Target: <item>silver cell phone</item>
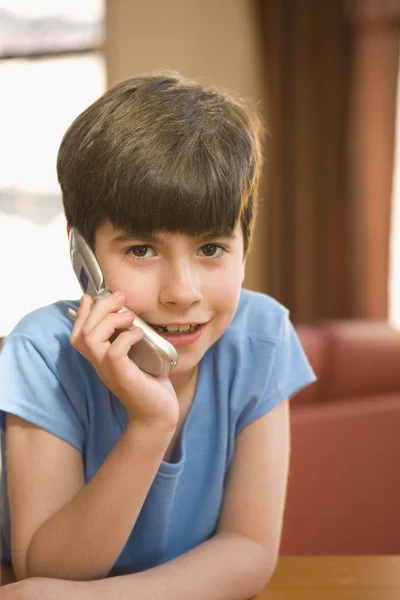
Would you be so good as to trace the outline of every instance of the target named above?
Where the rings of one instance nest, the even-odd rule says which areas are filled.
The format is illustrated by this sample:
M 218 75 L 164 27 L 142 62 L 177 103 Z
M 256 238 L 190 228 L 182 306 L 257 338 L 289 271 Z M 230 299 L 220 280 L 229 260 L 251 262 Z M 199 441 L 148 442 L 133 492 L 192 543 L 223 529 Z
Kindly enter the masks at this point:
M 169 376 L 178 363 L 178 355 L 175 347 L 156 332 L 139 317 L 135 316 L 133 326 L 129 328 L 138 327 L 143 330 L 144 335 L 140 341 L 132 346 L 129 353 L 129 357 L 140 369 L 149 374 L 157 377 L 162 376 Z M 95 301 L 113 293 L 105 285 L 103 274 L 95 255 L 85 240 L 76 229 L 71 228 L 69 238 L 70 257 L 74 271 L 84 293 L 89 294 Z M 117 334 L 127 330 L 117 330 L 110 340 L 114 340 Z M 119 312 L 129 310 L 124 306 Z M 67 312 L 74 318 L 73 310 Z

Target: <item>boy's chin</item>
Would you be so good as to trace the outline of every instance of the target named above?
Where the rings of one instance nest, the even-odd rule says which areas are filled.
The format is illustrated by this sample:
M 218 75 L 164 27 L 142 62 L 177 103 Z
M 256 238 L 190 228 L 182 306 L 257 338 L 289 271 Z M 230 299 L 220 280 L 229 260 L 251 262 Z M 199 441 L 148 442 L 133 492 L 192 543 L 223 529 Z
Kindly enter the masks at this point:
M 178 359 L 178 363 L 170 376 L 170 380 L 177 376 L 188 375 L 196 369 L 200 361 L 201 360 L 194 357 L 185 356 L 180 355 Z

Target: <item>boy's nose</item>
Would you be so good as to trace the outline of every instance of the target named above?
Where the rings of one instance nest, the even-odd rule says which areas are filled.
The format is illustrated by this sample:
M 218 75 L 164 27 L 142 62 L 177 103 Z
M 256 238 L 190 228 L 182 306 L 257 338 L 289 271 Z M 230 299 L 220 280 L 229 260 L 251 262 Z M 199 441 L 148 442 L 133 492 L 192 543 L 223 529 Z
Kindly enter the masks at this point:
M 160 294 L 160 302 L 167 304 L 175 304 L 183 306 L 187 306 L 202 299 L 202 295 L 198 278 L 188 269 L 180 269 L 173 272 L 165 273 L 165 277 Z

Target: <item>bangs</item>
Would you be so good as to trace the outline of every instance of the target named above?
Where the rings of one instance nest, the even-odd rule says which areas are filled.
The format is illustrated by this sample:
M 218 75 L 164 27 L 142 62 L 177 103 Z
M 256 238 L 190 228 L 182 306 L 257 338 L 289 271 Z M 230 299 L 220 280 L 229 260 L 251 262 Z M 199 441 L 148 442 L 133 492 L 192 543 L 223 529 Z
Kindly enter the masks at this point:
M 116 229 L 125 230 L 137 237 L 147 237 L 157 232 L 176 233 L 186 234 L 190 236 L 196 236 L 206 233 L 213 235 L 228 235 L 234 230 L 238 222 L 238 211 L 234 210 L 230 202 L 223 203 L 217 197 L 211 198 L 193 195 L 187 196 L 186 200 L 164 190 L 164 194 L 156 197 L 146 198 L 146 194 L 136 198 L 130 211 L 126 202 L 119 209 L 109 214 L 107 218 Z
M 234 186 L 228 190 L 217 181 L 206 181 L 209 175 L 206 171 L 201 178 L 193 179 L 193 173 L 190 179 L 179 181 L 171 181 L 170 174 L 163 180 L 161 176 L 154 180 L 141 180 L 140 185 L 134 183 L 125 190 L 118 189 L 118 196 L 105 204 L 103 212 L 116 229 L 125 229 L 139 237 L 144 237 L 159 231 L 174 233 L 182 233 L 195 236 L 204 233 L 221 234 L 230 234 L 236 226 L 241 214 L 242 197 L 238 188 Z
M 135 168 L 131 168 L 132 153 L 125 157 L 120 155 L 111 162 L 118 167 L 113 169 L 114 183 L 110 188 L 110 173 L 105 172 L 101 193 L 96 203 L 96 213 L 101 215 L 117 229 L 128 231 L 138 237 L 145 237 L 159 231 L 174 233 L 183 233 L 194 236 L 206 233 L 217 235 L 228 235 L 235 229 L 248 202 L 249 192 L 249 180 L 253 179 L 252 166 L 242 159 L 243 153 L 225 146 L 223 153 L 220 147 L 216 153 L 216 144 L 214 139 L 212 155 L 202 143 L 188 144 L 178 149 L 175 144 L 164 145 L 158 156 L 153 154 L 151 161 L 140 153 L 135 156 Z M 91 223 L 90 228 L 95 230 L 100 223 Z M 98 188 L 100 176 L 99 172 L 96 176 Z

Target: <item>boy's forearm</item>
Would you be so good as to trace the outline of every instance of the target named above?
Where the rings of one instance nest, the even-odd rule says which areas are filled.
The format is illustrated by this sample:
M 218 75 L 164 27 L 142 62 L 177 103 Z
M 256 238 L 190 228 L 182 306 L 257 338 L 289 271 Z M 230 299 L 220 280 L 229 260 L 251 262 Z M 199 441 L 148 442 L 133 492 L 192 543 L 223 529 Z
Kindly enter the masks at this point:
M 173 431 L 161 429 L 155 431 L 128 424 L 125 430 L 110 454 L 91 480 L 71 501 L 43 524 L 35 534 L 29 547 L 27 559 L 27 577 L 41 576 L 73 580 L 88 580 L 106 577 L 125 545 L 139 514 L 150 487 L 172 437 Z
M 272 556 L 269 560 L 264 550 L 259 544 L 243 536 L 234 534 L 222 534 L 216 536 L 170 562 L 136 574 L 114 577 L 89 583 L 91 593 L 98 600 L 167 600 L 245 600 L 260 592 L 271 576 L 275 567 L 275 560 Z

